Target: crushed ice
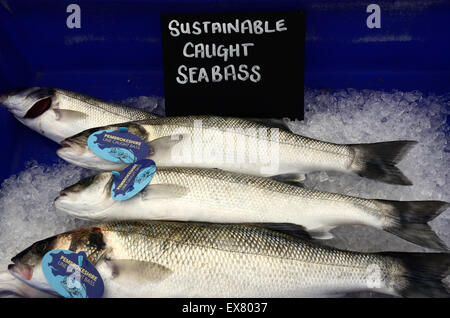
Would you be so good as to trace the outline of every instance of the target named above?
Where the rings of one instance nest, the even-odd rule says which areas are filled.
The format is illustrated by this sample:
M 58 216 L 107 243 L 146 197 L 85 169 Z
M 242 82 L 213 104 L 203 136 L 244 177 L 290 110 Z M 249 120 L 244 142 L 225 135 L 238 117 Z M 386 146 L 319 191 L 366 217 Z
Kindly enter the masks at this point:
M 413 183 L 413 186 L 399 186 L 380 183 L 353 175 L 324 172 L 310 173 L 304 182 L 306 186 L 325 191 L 342 193 L 370 198 L 380 198 L 396 200 L 439 200 L 450 201 L 450 127 L 447 123 L 447 117 L 450 113 L 450 94 L 442 95 L 425 95 L 418 91 L 406 92 L 395 91 L 389 92 L 366 90 L 361 91 L 352 89 L 333 91 L 313 90 L 305 89 L 305 121 L 292 123 L 292 129 L 297 133 L 314 138 L 337 143 L 366 143 L 397 140 L 415 140 L 419 142 L 405 157 L 398 166 Z M 361 226 L 346 226 L 333 230 L 336 238 L 327 243 L 337 247 L 362 251 L 396 250 L 401 251 L 424 251 L 426 250 L 383 231 Z M 450 209 L 431 222 L 432 227 L 445 242 L 450 246 Z
M 61 213 L 56 212 L 53 202 L 61 190 L 87 175 L 90 171 L 61 161 L 56 164 L 50 165 L 39 164 L 35 161 L 28 163 L 27 168 L 18 175 L 14 175 L 3 182 L 0 191 L 0 268 L 5 269 L 11 258 L 21 251 L 37 241 L 54 235 L 86 224 L 86 222 Z

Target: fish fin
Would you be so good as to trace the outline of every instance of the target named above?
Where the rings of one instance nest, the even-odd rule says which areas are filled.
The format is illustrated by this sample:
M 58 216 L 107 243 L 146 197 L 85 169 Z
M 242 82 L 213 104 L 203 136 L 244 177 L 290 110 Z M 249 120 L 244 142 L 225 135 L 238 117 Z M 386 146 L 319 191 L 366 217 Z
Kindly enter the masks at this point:
M 256 226 L 261 226 L 270 230 L 286 234 L 304 240 L 312 240 L 312 238 L 306 229 L 302 226 L 290 223 L 257 223 Z
M 87 118 L 88 116 L 87 114 L 77 111 L 65 109 L 54 109 L 53 111 L 55 112 L 58 121 L 65 121 L 82 120 Z
M 173 149 L 171 148 L 180 142 L 187 137 L 187 134 L 174 134 L 170 136 L 165 136 L 155 139 L 148 143 L 148 145 L 150 149 L 150 156 L 152 157 L 155 155 L 163 155 L 167 152 L 172 150 Z
M 188 193 L 188 188 L 184 186 L 175 184 L 149 184 L 141 193 L 141 197 L 143 200 L 162 199 L 169 199 L 182 197 Z
M 283 183 L 300 187 L 304 187 L 304 185 L 301 181 L 305 179 L 303 174 L 290 173 L 286 174 L 281 174 L 269 177 L 272 179 L 279 182 Z
M 448 249 L 446 246 L 427 223 L 432 220 L 450 207 L 449 203 L 441 201 L 403 201 L 375 200 L 380 205 L 385 217 L 389 220 L 383 229 L 413 243 L 430 248 L 444 250 Z
M 129 278 L 130 275 L 134 276 L 139 277 L 140 280 L 146 281 L 157 282 L 162 281 L 172 274 L 172 270 L 162 265 L 156 263 L 143 261 L 122 259 L 117 260 L 107 260 L 106 262 L 110 268 L 112 272 L 112 278 L 115 279 L 119 277 L 124 278 Z
M 298 187 L 304 188 L 304 184 L 300 182 L 292 181 L 282 181 L 282 183 L 289 185 L 290 185 Z
M 333 226 L 324 226 L 322 227 L 316 228 L 308 231 L 312 238 L 318 240 L 326 240 L 334 238 L 334 236 L 330 231 L 335 227 Z
M 395 271 L 399 277 L 393 280 L 395 282 L 393 287 L 400 296 L 407 297 L 422 297 L 445 298 L 450 297 L 450 292 L 443 281 L 450 273 L 450 254 L 446 253 L 403 253 L 387 252 L 380 254 L 392 257 L 398 260 L 403 266 L 403 270 Z
M 417 144 L 417 141 L 399 140 L 401 141 L 396 141 L 366 144 L 356 144 L 350 145 L 355 153 L 354 159 L 351 165 L 352 170 L 361 176 L 391 184 L 408 185 L 412 185 L 412 182 L 395 166 L 414 145 Z
M 267 126 L 271 128 L 277 128 L 282 130 L 287 131 L 292 133 L 292 131 L 288 125 L 288 119 L 286 118 L 279 119 L 275 118 L 248 118 L 248 120 Z

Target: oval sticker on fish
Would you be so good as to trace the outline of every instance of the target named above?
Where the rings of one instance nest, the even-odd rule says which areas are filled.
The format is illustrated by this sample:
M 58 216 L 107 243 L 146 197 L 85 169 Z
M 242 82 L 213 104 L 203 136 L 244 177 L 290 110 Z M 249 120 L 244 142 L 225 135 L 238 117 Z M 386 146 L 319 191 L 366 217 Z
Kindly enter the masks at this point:
M 114 178 L 114 182 L 111 189 L 111 197 L 115 200 L 121 201 L 122 200 L 126 200 L 132 197 L 144 189 L 150 182 L 153 176 L 156 171 L 156 165 L 154 161 L 149 159 L 144 159 L 138 161 L 124 169 L 121 173 L 113 172 Z
M 146 142 L 137 136 L 131 133 L 125 127 L 121 127 L 116 130 L 114 129 L 102 130 L 92 133 L 87 139 L 88 146 L 95 154 L 104 159 L 112 162 L 130 164 L 142 159 L 146 158 L 150 151 L 150 150 Z
M 104 283 L 99 273 L 93 264 L 88 261 L 86 253 L 82 252 L 77 253 L 67 250 L 58 249 L 50 251 L 43 256 L 42 263 L 42 270 L 48 282 L 54 290 L 62 296 L 68 298 L 97 298 L 102 297 L 104 290 Z

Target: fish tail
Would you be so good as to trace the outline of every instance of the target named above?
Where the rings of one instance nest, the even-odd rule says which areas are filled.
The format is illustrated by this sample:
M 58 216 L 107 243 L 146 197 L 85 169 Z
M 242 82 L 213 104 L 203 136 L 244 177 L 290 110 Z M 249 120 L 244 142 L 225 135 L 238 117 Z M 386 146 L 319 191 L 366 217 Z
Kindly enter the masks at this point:
M 365 144 L 356 144 L 350 145 L 355 152 L 355 156 L 351 166 L 352 170 L 361 176 L 391 184 L 408 185 L 412 185 L 412 182 L 395 166 L 404 156 L 418 141 L 399 140 L 401 141 L 395 141 Z
M 383 229 L 413 243 L 430 248 L 443 250 L 447 250 L 446 246 L 427 223 L 439 215 L 449 207 L 449 203 L 442 201 L 400 201 L 376 200 L 380 205 L 387 222 Z
M 450 273 L 450 254 L 446 253 L 402 253 L 391 252 L 387 253 L 380 253 L 393 257 L 401 266 L 401 270 L 393 270 L 393 286 L 397 294 L 404 297 L 423 297 L 446 298 L 450 297 L 449 287 L 443 281 Z

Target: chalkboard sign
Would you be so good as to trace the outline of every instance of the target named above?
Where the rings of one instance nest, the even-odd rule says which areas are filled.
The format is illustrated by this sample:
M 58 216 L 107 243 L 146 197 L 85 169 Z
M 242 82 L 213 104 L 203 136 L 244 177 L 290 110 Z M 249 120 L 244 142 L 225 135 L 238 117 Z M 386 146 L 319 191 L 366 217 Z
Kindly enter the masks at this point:
M 305 16 L 303 11 L 283 12 L 222 13 L 206 14 L 165 14 L 161 16 L 166 110 L 166 116 L 201 115 L 216 115 L 242 117 L 277 118 L 285 117 L 303 119 Z

